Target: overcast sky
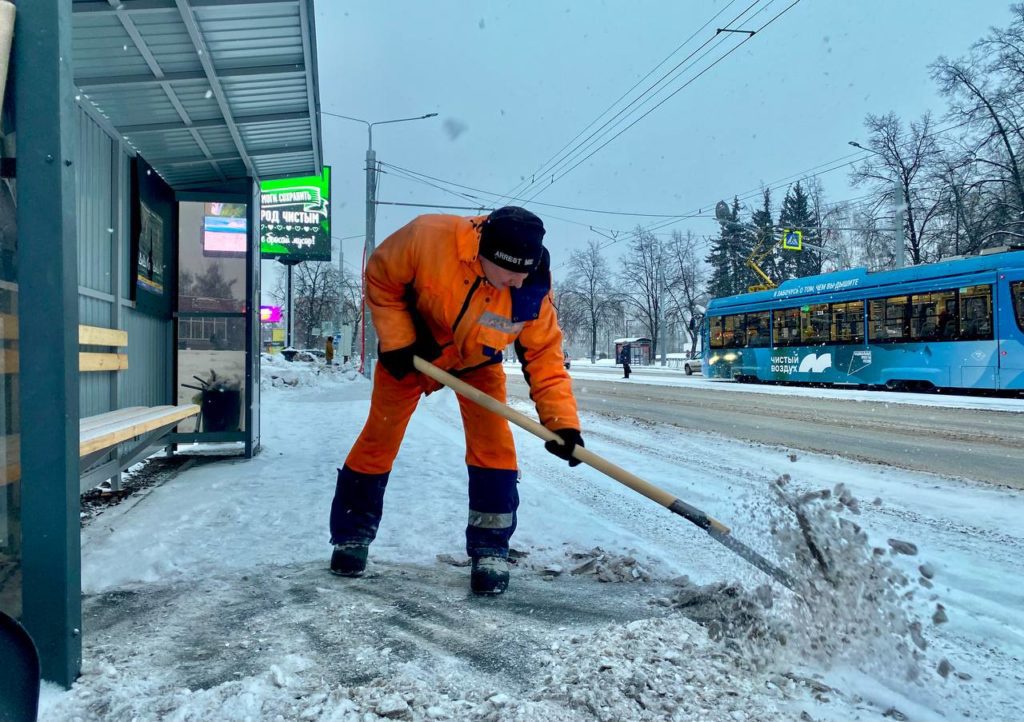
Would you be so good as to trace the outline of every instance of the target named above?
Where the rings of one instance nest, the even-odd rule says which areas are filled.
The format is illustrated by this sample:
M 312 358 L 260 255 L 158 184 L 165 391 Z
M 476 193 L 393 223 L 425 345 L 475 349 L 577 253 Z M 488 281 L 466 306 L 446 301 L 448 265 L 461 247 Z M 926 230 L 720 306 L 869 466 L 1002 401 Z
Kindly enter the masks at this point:
M 582 164 L 547 186 L 535 201 L 591 209 L 652 214 L 711 214 L 715 200 L 758 190 L 831 161 L 852 158 L 848 140 L 864 139 L 864 114 L 893 111 L 906 120 L 944 107 L 926 68 L 940 54 L 959 56 L 992 25 L 1007 25 L 1009 3 L 1001 0 L 800 0 L 787 11 L 793 0 L 560 1 L 380 0 L 361 2 L 316 1 L 316 28 L 322 110 L 377 121 L 437 112 L 437 118 L 375 127 L 373 140 L 379 161 L 480 190 L 504 194 L 530 176 L 631 87 L 671 54 L 671 58 L 626 98 L 630 100 L 707 41 L 713 40 L 688 61 L 698 63 L 639 111 L 644 112 L 733 47 L 742 45 Z M 325 161 L 333 167 L 334 235 L 342 238 L 364 233 L 366 128 L 360 124 L 326 116 L 321 119 Z M 598 235 L 588 225 L 608 233 L 660 222 L 656 217 L 614 215 L 530 205 L 545 221 L 557 280 L 570 253 Z M 389 172 L 382 177 L 379 201 L 467 206 L 474 202 Z M 472 215 L 473 211 L 380 206 L 377 224 L 377 241 L 421 212 L 444 212 Z M 822 175 L 830 202 L 864 195 L 848 185 L 848 167 Z M 714 220 L 695 218 L 666 227 L 706 235 L 716 232 Z M 362 237 L 344 241 L 345 262 L 353 271 L 361 265 Z M 731 33 L 714 38 L 716 28 L 757 29 L 784 12 L 754 37 Z M 753 3 L 753 7 L 735 25 L 728 22 Z

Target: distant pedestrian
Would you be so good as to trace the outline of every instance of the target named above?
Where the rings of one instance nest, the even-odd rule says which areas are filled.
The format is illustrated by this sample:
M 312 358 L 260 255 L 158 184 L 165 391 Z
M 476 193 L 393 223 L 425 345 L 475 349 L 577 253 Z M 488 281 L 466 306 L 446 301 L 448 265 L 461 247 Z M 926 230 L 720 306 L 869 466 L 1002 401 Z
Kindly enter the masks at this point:
M 631 372 L 630 359 L 631 361 L 631 345 L 627 343 L 622 346 L 620 357 L 620 361 L 623 367 L 624 379 L 628 379 Z
M 330 366 L 333 365 L 334 354 L 334 350 L 333 337 L 328 336 L 325 343 L 325 359 L 326 365 Z

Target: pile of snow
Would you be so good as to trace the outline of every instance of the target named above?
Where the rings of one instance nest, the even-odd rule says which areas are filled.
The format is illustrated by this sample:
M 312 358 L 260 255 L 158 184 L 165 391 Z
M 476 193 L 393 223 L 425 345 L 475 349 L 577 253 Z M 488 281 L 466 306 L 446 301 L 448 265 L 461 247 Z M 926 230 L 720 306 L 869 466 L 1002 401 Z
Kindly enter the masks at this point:
M 287 361 L 282 354 L 261 354 L 261 388 L 281 388 L 305 386 L 317 386 L 334 383 L 345 383 L 357 380 L 360 376 L 357 365 L 351 362 L 341 364 L 329 365 L 316 356 L 307 352 L 297 352 L 292 361 Z
M 776 503 L 759 502 L 770 523 L 772 540 L 783 571 L 796 583 L 793 592 L 766 585 L 748 591 L 735 582 L 699 586 L 680 579 L 681 589 L 668 604 L 706 627 L 710 638 L 720 640 L 757 668 L 772 668 L 785 659 L 792 663 L 811 661 L 826 666 L 847 662 L 885 678 L 897 678 L 914 683 L 927 668 L 924 625 L 947 622 L 945 611 L 933 589 L 934 568 L 921 563 L 917 587 L 894 558 L 918 554 L 915 543 L 889 538 L 886 548 L 872 544 L 865 530 L 846 517 L 860 515 L 860 504 L 845 486 L 802 493 L 792 490 L 790 475 L 783 474 L 773 483 Z M 930 620 L 920 618 L 913 601 L 920 592 L 928 595 L 935 608 Z M 944 658 L 932 664 L 939 675 L 948 678 L 953 666 Z

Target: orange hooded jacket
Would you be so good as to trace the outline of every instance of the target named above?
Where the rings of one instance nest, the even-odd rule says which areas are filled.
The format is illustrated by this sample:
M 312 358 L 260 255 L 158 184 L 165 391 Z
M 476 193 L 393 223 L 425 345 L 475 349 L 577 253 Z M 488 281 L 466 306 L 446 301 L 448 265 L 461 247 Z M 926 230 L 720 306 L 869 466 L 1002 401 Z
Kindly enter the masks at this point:
M 546 266 L 531 276 L 521 289 L 497 289 L 486 282 L 479 260 L 480 225 L 487 216 L 470 218 L 448 215 L 422 215 L 386 238 L 371 256 L 366 266 L 367 298 L 383 352 L 410 346 L 416 341 L 416 329 L 409 309 L 413 307 L 443 351 L 435 364 L 456 373 L 500 361 L 502 349 L 514 342 L 542 424 L 553 430 L 580 427 L 570 378 L 563 365 L 562 338 L 550 292 L 550 274 Z

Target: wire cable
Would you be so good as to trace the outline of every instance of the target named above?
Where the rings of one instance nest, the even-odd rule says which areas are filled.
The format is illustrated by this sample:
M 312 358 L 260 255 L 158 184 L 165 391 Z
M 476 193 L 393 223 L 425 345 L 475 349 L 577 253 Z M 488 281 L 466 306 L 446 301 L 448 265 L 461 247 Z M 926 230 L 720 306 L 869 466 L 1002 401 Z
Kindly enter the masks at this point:
M 598 152 L 660 107 L 666 102 L 687 87 L 753 38 L 753 33 L 742 40 L 700 72 L 625 127 L 558 176 L 553 178 L 550 183 L 541 188 L 533 197 L 539 194 L 559 180 L 567 175 Z M 760 32 L 773 23 L 799 3 L 802 0 L 793 0 L 793 2 L 756 30 L 755 34 Z
M 738 0 L 730 0 L 730 2 L 695 31 L 682 43 L 678 46 L 612 103 L 535 171 L 529 176 L 534 178 L 547 172 L 547 166 L 589 129 L 616 106 L 620 102 L 685 46 L 702 31 Z M 521 181 L 510 191 L 502 196 L 502 198 L 510 198 L 514 193 L 525 192 L 534 181 L 530 180 L 520 192 L 518 187 L 526 181 Z

